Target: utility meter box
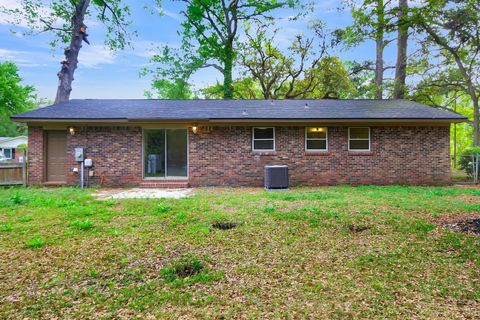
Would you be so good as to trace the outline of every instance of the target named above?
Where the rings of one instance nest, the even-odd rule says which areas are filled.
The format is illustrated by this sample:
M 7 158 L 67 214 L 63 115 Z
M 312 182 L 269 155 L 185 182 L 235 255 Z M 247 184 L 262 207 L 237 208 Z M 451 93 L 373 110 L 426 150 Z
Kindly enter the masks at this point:
M 75 148 L 74 153 L 74 157 L 76 162 L 83 162 L 84 160 L 84 155 L 83 148 Z
M 85 167 L 91 167 L 93 166 L 93 162 L 92 159 L 85 159 L 84 164 Z

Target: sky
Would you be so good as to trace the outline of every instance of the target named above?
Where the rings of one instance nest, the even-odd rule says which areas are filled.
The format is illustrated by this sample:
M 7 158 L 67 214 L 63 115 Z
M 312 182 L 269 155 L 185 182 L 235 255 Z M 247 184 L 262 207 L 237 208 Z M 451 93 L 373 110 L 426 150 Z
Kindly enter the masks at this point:
M 111 52 L 103 46 L 104 27 L 96 21 L 87 21 L 90 46 L 84 43 L 79 56 L 79 66 L 75 73 L 71 98 L 144 98 L 144 92 L 150 88 L 150 77 L 139 77 L 139 73 L 148 63 L 156 48 L 166 44 L 174 47 L 179 45 L 180 38 L 176 31 L 180 30 L 182 3 L 163 0 L 163 17 L 153 13 L 153 0 L 125 1 L 132 10 L 132 27 L 138 34 L 132 41 L 132 47 L 118 52 Z M 63 58 L 63 44 L 53 49 L 49 46 L 52 36 L 48 34 L 29 36 L 21 35 L 22 27 L 15 27 L 8 23 L 8 18 L 0 13 L 0 61 L 13 61 L 18 65 L 24 84 L 35 85 L 39 97 L 54 101 L 58 79 L 56 75 L 60 67 L 60 62 Z M 298 21 L 287 21 L 292 12 L 286 9 L 274 11 L 274 17 L 282 20 L 282 30 L 277 39 L 279 48 L 285 48 L 293 37 L 299 33 L 308 34 L 308 23 L 314 19 L 322 19 L 330 30 L 345 27 L 351 23 L 350 13 L 339 11 L 341 0 L 317 0 L 314 11 L 305 18 Z M 344 60 L 362 60 L 374 58 L 374 42 L 367 42 L 351 50 L 336 49 L 333 53 Z M 193 76 L 192 83 L 196 89 L 222 81 L 222 76 L 216 69 L 201 69 Z M 386 63 L 394 63 L 395 55 L 395 47 L 386 49 L 385 56 Z M 14 7 L 18 5 L 18 0 L 0 0 L 0 6 Z M 20 31 L 12 34 L 12 30 Z

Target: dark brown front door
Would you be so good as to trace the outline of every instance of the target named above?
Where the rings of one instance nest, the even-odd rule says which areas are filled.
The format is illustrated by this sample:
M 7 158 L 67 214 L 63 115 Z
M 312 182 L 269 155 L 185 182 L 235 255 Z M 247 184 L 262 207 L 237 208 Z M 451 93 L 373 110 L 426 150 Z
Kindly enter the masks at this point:
M 67 135 L 66 131 L 47 131 L 47 140 L 46 149 L 47 153 L 46 166 L 46 182 L 66 182 L 66 149 Z

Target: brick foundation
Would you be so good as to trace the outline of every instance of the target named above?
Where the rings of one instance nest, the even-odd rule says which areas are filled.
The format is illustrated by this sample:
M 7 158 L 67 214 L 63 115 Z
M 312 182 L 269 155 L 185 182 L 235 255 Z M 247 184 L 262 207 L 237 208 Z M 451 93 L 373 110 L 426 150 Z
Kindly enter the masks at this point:
M 436 184 L 450 182 L 449 138 L 449 127 L 398 127 L 371 127 L 371 152 L 348 152 L 348 127 L 329 127 L 328 152 L 322 153 L 305 153 L 305 127 L 276 127 L 276 151 L 265 153 L 252 152 L 251 146 L 252 130 L 246 127 L 215 127 L 209 132 L 200 129 L 196 135 L 189 132 L 189 182 L 191 186 L 263 186 L 263 167 L 267 164 L 288 164 L 290 172 L 290 181 L 292 185 L 367 184 Z M 86 156 L 93 159 L 95 176 L 92 182 L 112 186 L 139 185 L 142 181 L 142 129 L 138 127 L 80 127 L 74 136 L 68 135 L 67 142 L 67 183 L 72 184 L 78 183 L 78 174 L 73 173 L 72 168 L 77 165 L 73 158 L 73 147 L 84 147 Z M 29 127 L 29 184 L 43 183 L 43 130 L 36 127 Z

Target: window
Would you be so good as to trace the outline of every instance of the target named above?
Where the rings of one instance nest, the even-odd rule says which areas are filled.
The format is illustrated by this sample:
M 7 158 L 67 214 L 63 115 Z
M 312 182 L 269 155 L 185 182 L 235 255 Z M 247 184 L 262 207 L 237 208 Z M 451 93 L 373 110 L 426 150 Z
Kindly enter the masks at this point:
M 370 151 L 370 128 L 368 127 L 353 127 L 349 128 L 349 151 Z
M 3 151 L 4 156 L 8 159 L 13 159 L 13 153 L 11 148 L 4 148 Z
M 253 151 L 275 151 L 275 131 L 273 127 L 270 128 L 253 128 L 252 140 L 252 145 Z
M 307 127 L 305 137 L 305 147 L 306 151 L 328 151 L 328 129 L 325 127 Z

